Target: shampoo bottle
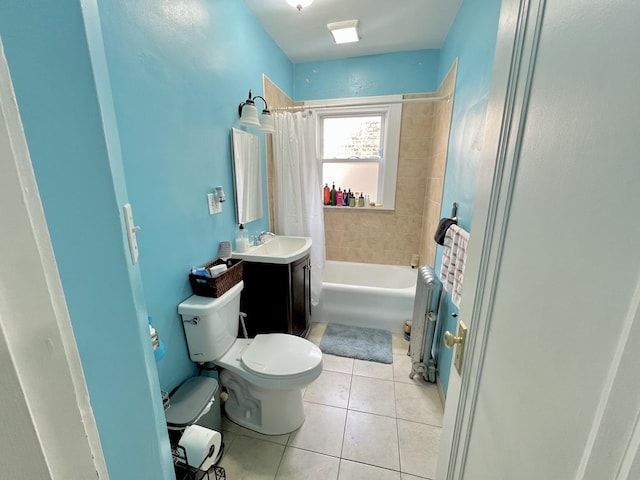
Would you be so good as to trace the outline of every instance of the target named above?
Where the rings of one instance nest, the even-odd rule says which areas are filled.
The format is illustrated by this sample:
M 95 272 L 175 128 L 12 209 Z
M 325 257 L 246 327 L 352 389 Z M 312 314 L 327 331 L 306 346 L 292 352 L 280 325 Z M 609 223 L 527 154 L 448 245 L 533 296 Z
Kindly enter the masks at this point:
M 337 192 L 335 188 L 335 183 L 333 183 L 330 193 L 330 205 L 332 206 L 336 206 L 337 204 Z
M 343 192 L 340 186 L 337 191 L 336 198 L 336 205 L 338 206 L 342 206 L 343 204 Z
M 363 207 L 365 206 L 364 201 L 364 197 L 361 191 L 358 200 L 358 207 Z
M 323 204 L 326 205 L 330 205 L 330 190 L 327 183 L 325 183 L 325 185 L 323 189 Z

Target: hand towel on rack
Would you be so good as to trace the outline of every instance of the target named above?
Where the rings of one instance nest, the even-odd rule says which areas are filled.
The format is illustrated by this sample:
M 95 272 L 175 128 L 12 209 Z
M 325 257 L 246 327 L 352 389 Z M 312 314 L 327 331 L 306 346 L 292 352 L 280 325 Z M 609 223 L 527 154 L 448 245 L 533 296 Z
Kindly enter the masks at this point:
M 452 301 L 458 308 L 462 292 L 462 286 L 466 261 L 466 253 L 469 237 L 469 233 L 456 225 L 451 225 L 445 234 L 440 272 L 440 279 L 446 292 L 452 293 Z
M 439 274 L 441 283 L 446 292 L 451 293 L 453 289 L 453 285 L 455 262 L 455 251 L 453 247 L 455 233 L 452 227 L 446 230 L 443 246 L 441 265 Z
M 469 233 L 459 227 L 455 227 L 458 229 L 457 236 L 457 248 L 456 263 L 454 277 L 452 297 L 452 301 L 455 306 L 459 308 L 461 299 L 464 274 L 466 264 L 467 250 L 469 238 Z

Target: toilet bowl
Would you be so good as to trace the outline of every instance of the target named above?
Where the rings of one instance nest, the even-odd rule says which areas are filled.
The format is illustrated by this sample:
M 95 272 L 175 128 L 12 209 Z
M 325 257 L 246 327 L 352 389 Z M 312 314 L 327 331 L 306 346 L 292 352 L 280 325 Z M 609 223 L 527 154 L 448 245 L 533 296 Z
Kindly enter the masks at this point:
M 199 363 L 211 362 L 221 368 L 220 381 L 229 394 L 224 406 L 225 413 L 233 422 L 257 432 L 269 435 L 276 435 L 288 433 L 300 427 L 305 420 L 301 391 L 322 373 L 322 353 L 318 347 L 305 339 L 288 334 L 276 333 L 258 335 L 253 339 L 236 338 L 238 327 L 240 295 L 243 286 L 242 281 L 218 298 L 192 296 L 179 305 L 178 310 L 181 315 L 191 359 Z

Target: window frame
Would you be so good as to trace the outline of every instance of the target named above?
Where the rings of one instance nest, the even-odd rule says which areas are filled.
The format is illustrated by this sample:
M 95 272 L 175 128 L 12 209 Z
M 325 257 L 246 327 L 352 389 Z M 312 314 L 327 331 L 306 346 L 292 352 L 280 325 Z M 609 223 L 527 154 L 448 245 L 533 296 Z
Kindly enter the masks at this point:
M 327 104 L 336 105 L 336 107 L 317 109 L 316 114 L 316 157 L 322 171 L 323 163 L 343 163 L 349 161 L 366 163 L 377 162 L 379 170 L 378 186 L 380 198 L 376 201 L 382 204 L 381 210 L 394 210 L 397 179 L 402 109 L 402 95 L 393 95 L 391 96 L 363 97 L 305 102 L 305 106 L 312 107 Z M 322 155 L 323 141 L 323 119 L 329 117 L 343 117 L 373 115 L 382 115 L 381 136 L 381 148 L 383 153 L 382 157 L 340 158 L 324 159 Z M 348 104 L 343 107 L 339 104 Z

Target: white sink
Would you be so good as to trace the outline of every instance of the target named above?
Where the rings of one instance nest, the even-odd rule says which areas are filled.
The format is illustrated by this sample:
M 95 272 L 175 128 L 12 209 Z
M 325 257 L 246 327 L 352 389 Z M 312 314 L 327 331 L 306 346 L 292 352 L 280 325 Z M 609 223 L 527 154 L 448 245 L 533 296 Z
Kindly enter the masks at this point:
M 310 237 L 285 236 L 277 235 L 265 243 L 257 246 L 250 247 L 248 251 L 241 253 L 234 251 L 233 258 L 254 262 L 280 264 L 289 264 L 305 256 L 310 252 L 312 241 Z

